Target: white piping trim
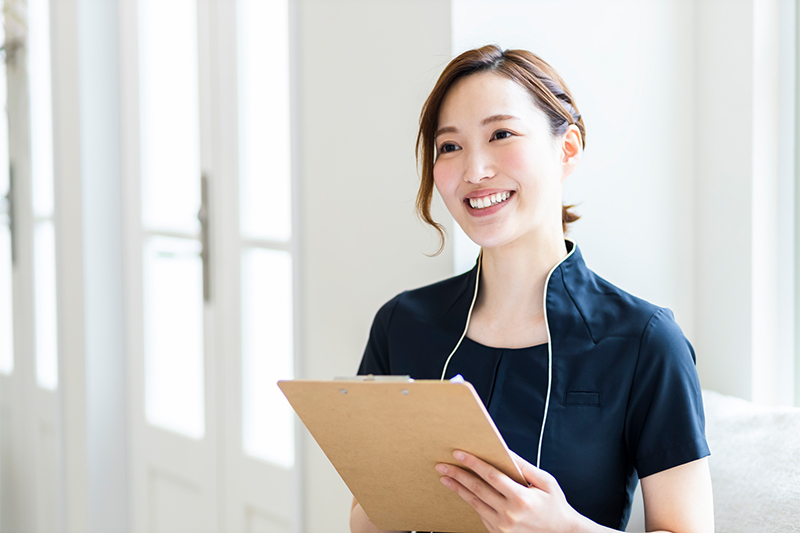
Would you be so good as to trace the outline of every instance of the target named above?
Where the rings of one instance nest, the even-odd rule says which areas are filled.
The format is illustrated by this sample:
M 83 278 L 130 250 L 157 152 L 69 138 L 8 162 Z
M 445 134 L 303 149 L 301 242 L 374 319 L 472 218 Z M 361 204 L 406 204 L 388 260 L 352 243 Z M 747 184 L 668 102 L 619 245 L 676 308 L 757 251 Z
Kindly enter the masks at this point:
M 454 348 L 446 360 L 441 376 L 440 381 L 443 381 L 450 361 L 465 337 L 470 323 L 472 313 L 477 297 L 482 261 L 482 249 L 478 258 L 478 262 L 474 294 L 471 302 L 466 321 L 465 327 L 461 336 Z
M 542 445 L 552 389 L 552 368 L 553 364 L 552 343 L 547 315 L 547 308 L 546 303 L 549 281 L 553 272 L 568 258 L 573 254 L 576 248 L 575 242 L 565 238 L 572 243 L 572 247 L 565 257 L 563 258 L 549 271 L 544 284 L 543 303 L 543 310 L 545 325 L 547 333 L 548 355 L 548 384 L 542 423 L 537 451 L 537 456 L 536 467 L 540 469 Z M 460 338 L 452 351 L 447 358 L 441 375 L 440 380 L 443 381 L 450 361 L 462 342 L 466 335 L 475 303 L 477 298 L 482 260 L 482 250 L 478 260 L 475 288 L 472 300 L 467 317 L 465 327 Z
M 544 287 L 543 302 L 543 308 L 546 331 L 547 331 L 548 357 L 548 385 L 543 417 L 537 452 L 537 458 L 536 467 L 540 468 L 541 455 L 544 432 L 549 406 L 552 384 L 552 365 L 553 361 L 551 336 L 547 316 L 547 308 L 546 304 L 547 296 L 547 291 L 550 278 L 553 272 L 568 258 L 572 255 L 576 247 L 574 241 L 569 241 L 572 243 L 572 247 L 568 254 L 551 269 L 546 278 Z

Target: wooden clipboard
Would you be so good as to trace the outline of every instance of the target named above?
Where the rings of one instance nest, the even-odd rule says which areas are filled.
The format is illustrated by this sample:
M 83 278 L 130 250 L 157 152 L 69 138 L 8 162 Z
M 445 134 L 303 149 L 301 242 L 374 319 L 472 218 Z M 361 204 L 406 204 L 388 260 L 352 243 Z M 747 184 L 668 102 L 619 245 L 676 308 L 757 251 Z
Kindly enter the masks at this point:
M 456 494 L 441 484 L 435 465 L 440 462 L 456 464 L 451 452 L 457 449 L 467 451 L 491 464 L 519 483 L 526 484 L 507 447 L 471 383 L 430 380 L 372 380 L 362 378 L 357 380 L 316 381 L 308 380 L 278 381 L 279 386 L 306 427 L 315 439 L 373 523 L 382 529 L 468 533 L 486 532 L 478 514 Z

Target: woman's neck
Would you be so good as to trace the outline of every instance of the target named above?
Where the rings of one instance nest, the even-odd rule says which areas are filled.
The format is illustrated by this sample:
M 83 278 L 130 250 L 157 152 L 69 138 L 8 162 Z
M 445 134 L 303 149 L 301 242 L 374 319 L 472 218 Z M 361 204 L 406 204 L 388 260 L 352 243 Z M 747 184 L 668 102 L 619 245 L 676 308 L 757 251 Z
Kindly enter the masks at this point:
M 549 273 L 568 253 L 562 234 L 556 238 L 542 239 L 538 242 L 515 242 L 500 248 L 483 249 L 479 291 L 474 312 L 474 322 L 470 326 L 468 334 L 472 339 L 492 346 L 521 347 L 546 342 L 546 329 L 544 325 L 544 284 Z
M 567 255 L 567 248 L 562 236 L 557 242 L 552 239 L 537 243 L 513 243 L 501 248 L 483 249 L 479 297 L 482 302 L 497 307 L 522 306 L 529 307 L 533 303 L 540 311 L 543 303 L 544 284 L 549 271 Z

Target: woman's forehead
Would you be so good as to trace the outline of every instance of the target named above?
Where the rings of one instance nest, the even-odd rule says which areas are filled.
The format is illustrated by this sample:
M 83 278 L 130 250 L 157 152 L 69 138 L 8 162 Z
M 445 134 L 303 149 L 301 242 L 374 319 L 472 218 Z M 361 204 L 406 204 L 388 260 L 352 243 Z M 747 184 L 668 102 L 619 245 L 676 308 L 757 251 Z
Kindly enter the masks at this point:
M 473 124 L 478 125 L 488 117 L 506 115 L 522 119 L 529 119 L 536 115 L 543 116 L 542 112 L 538 109 L 530 93 L 515 81 L 504 76 L 491 72 L 482 72 L 460 78 L 447 92 L 439 111 L 438 129 L 443 127 Z

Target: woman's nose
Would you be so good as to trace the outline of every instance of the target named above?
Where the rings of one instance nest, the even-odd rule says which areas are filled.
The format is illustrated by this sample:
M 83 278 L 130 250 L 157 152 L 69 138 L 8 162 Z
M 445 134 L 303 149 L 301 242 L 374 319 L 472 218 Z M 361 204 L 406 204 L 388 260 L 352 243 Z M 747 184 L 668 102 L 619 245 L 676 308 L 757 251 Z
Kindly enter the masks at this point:
M 491 178 L 494 174 L 493 166 L 490 159 L 487 154 L 480 150 L 471 150 L 466 160 L 466 164 L 463 177 L 464 181 L 472 183 L 477 183 L 483 180 Z

